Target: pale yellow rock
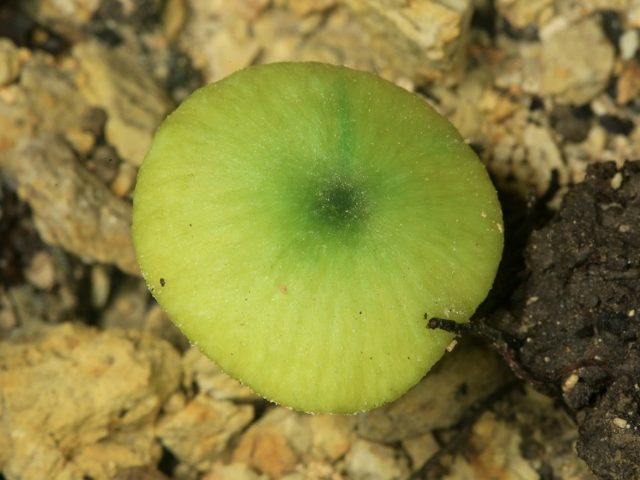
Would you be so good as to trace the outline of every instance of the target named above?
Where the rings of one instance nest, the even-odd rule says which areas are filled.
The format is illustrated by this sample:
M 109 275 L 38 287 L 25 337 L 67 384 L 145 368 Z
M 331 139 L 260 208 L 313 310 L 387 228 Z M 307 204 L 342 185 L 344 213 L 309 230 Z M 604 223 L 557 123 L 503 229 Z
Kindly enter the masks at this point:
M 221 0 L 191 0 L 189 5 L 191 13 L 179 38 L 180 45 L 188 53 L 195 67 L 202 71 L 206 82 L 212 82 L 220 79 L 239 69 L 246 67 L 259 54 L 261 47 L 259 43 L 250 33 L 246 19 L 232 9 L 228 8 L 228 4 Z
M 418 469 L 422 466 L 432 457 L 437 453 L 440 447 L 433 434 L 431 433 L 427 433 L 419 436 L 408 438 L 402 441 L 402 446 L 409 456 L 414 470 Z
M 523 180 L 527 184 L 536 186 L 537 194 L 543 195 L 550 181 L 551 170 L 556 170 L 559 176 L 559 180 L 562 184 L 566 184 L 568 179 L 567 169 L 562 160 L 560 151 L 554 140 L 550 131 L 546 128 L 538 126 L 530 123 L 523 132 L 523 143 L 526 149 L 526 165 L 522 165 L 517 171 L 518 178 Z
M 225 449 L 230 438 L 248 424 L 253 419 L 253 409 L 250 405 L 236 406 L 230 402 L 214 400 L 205 395 L 200 394 L 175 413 L 167 415 L 159 422 L 156 433 L 166 447 L 170 449 L 177 458 L 200 471 L 207 471 L 211 468 L 216 457 Z
M 578 436 L 577 427 L 564 409 L 555 404 L 554 400 L 527 386 L 523 391 L 517 389 L 499 401 L 499 406 L 484 413 L 475 421 L 469 436 L 460 447 L 465 453 L 454 457 L 450 473 L 444 478 L 447 480 L 497 478 L 507 480 L 536 480 L 540 478 L 538 470 L 541 463 L 546 463 L 557 478 L 564 480 L 595 480 L 595 475 L 589 470 L 584 461 L 578 458 L 574 446 Z M 537 452 L 532 460 L 523 455 L 524 448 L 533 446 L 534 442 Z M 499 416 L 494 412 L 500 412 Z
M 24 273 L 27 280 L 36 287 L 47 291 L 53 287 L 55 280 L 55 265 L 50 253 L 46 251 L 42 250 L 36 253 L 31 259 L 31 261 Z
M 167 314 L 155 303 L 146 313 L 143 320 L 143 330 L 148 333 L 152 334 L 169 342 L 181 351 L 185 351 L 189 349 L 189 341 L 182 333 L 175 324 L 171 322 Z M 188 388 L 191 386 L 184 385 Z
M 3 38 L 0 38 L 0 87 L 10 84 L 17 79 L 20 71 L 20 63 L 18 55 L 18 50 L 11 40 Z
M 394 81 L 400 79 L 411 85 L 417 80 L 438 79 L 449 82 L 457 81 L 463 69 L 471 10 L 471 0 L 433 0 L 418 2 L 387 1 L 363 2 L 356 0 L 325 0 L 318 2 L 279 0 L 266 9 L 260 0 L 246 0 L 234 4 L 232 8 L 220 1 L 191 0 L 191 13 L 179 38 L 180 45 L 190 55 L 195 67 L 202 71 L 207 82 L 216 81 L 255 62 L 268 63 L 283 61 L 317 61 L 345 65 L 366 70 L 374 70 L 382 76 Z
M 157 458 L 159 454 L 147 427 L 154 421 L 167 397 L 179 386 L 179 356 L 166 342 L 125 332 L 102 332 L 68 323 L 41 330 L 38 336 L 19 338 L 0 344 L 0 427 L 0 445 L 10 445 L 0 456 L 0 469 L 8 480 L 31 478 L 82 478 L 89 470 L 96 472 L 95 480 L 111 478 L 106 472 L 121 461 L 126 465 L 143 463 Z
M 517 28 L 524 28 L 532 24 L 540 22 L 540 20 L 546 18 L 548 14 L 546 12 L 550 11 L 553 12 L 554 4 L 554 0 L 497 0 L 496 6 L 497 11 L 508 20 L 511 25 Z
M 496 72 L 495 85 L 517 92 L 524 92 L 544 97 L 552 97 L 557 103 L 581 105 L 587 103 L 605 89 L 614 65 L 615 53 L 614 48 L 604 34 L 596 15 L 575 21 L 560 21 L 558 16 L 541 33 L 541 42 L 516 42 L 506 39 L 501 39 L 501 46 L 504 51 Z
M 107 269 L 102 265 L 92 265 L 90 277 L 91 277 L 91 303 L 94 308 L 99 309 L 103 308 L 106 304 L 109 297 L 111 286 L 111 280 Z
M 73 136 L 80 132 L 88 132 L 86 125 L 86 118 L 90 113 L 90 107 L 79 94 L 69 75 L 56 68 L 48 55 L 37 53 L 26 58 L 20 72 L 19 83 L 0 89 L 0 160 L 18 145 L 44 134 L 62 135 L 73 145 Z
M 257 18 L 269 7 L 271 0 L 237 0 L 232 2 L 231 7 L 236 14 L 249 21 L 253 21 Z M 307 3 L 303 0 L 296 0 L 296 3 L 302 4 Z M 322 4 L 328 0 L 319 0 L 316 3 Z
M 299 465 L 294 472 L 286 474 L 279 479 L 281 480 L 347 480 L 343 473 L 342 465 L 334 465 L 324 462 L 312 461 L 307 463 L 306 462 Z
M 312 13 L 327 10 L 337 4 L 339 0 L 286 0 L 287 7 L 297 15 L 302 17 Z
M 345 465 L 348 478 L 355 480 L 399 480 L 404 479 L 408 476 L 409 470 L 406 459 L 397 455 L 393 449 L 379 444 L 362 440 L 358 440 L 353 445 L 350 451 L 345 458 Z
M 444 479 L 449 480 L 484 478 L 498 478 L 506 480 L 539 480 L 539 473 L 522 457 L 520 446 L 522 440 L 518 432 L 511 426 L 497 420 L 492 411 L 482 415 L 479 421 L 473 426 L 471 441 L 473 450 L 473 457 L 469 462 L 462 456 L 456 456 L 450 472 Z
M 136 54 L 125 47 L 113 49 L 93 41 L 75 44 L 72 54 L 77 59 L 82 75 L 76 80 L 81 93 L 91 105 L 103 108 L 107 113 L 106 138 L 113 145 L 124 160 L 134 165 L 140 165 L 150 145 L 153 133 L 170 109 L 171 104 L 167 96 L 146 68 L 140 62 Z
M 356 417 L 351 416 L 324 415 L 314 415 L 309 417 L 309 426 L 311 430 L 312 444 L 310 456 L 331 462 L 336 461 L 347 453 L 356 437 L 354 429 L 356 422 Z
M 294 471 L 301 458 L 310 450 L 312 443 L 312 437 L 307 415 L 277 407 L 269 411 L 243 435 L 234 451 L 232 456 L 233 460 L 246 463 L 258 471 L 277 478 Z
M 366 32 L 354 19 L 352 14 L 342 5 L 337 5 L 329 14 L 314 13 L 300 18 L 288 10 L 269 9 L 254 25 L 256 36 L 263 47 L 260 58 L 261 62 L 268 63 L 283 61 L 316 61 L 333 64 L 340 64 L 363 70 L 371 70 L 373 60 L 369 51 Z
M 166 0 L 162 15 L 162 20 L 164 33 L 168 42 L 173 42 L 178 36 L 184 26 L 188 15 L 187 0 Z
M 583 104 L 587 102 L 605 88 L 614 63 L 614 49 L 602 31 L 597 19 L 589 18 L 563 29 L 542 43 L 540 91 L 535 93 L 554 96 L 559 103 Z
M 428 374 L 423 380 L 397 401 L 357 417 L 359 435 L 368 439 L 381 442 L 392 442 L 426 433 L 436 428 L 445 428 L 455 424 L 469 406 L 490 394 L 510 378 L 506 367 L 494 353 L 483 346 L 461 342 L 452 353 L 448 353 Z
M 30 205 L 34 213 L 34 222 L 43 239 L 48 243 L 62 247 L 89 261 L 113 263 L 126 272 L 139 275 L 130 233 L 131 204 L 114 196 L 109 189 L 83 167 L 76 158 L 74 153 L 59 137 L 43 136 L 37 140 L 26 143 L 4 158 L 0 154 L 0 165 L 17 183 L 19 196 Z
M 73 128 L 66 131 L 65 135 L 67 139 L 75 150 L 82 154 L 88 154 L 92 150 L 95 145 L 95 136 L 90 132 L 89 132 L 75 128 Z
M 361 23 L 369 33 L 370 48 L 378 64 L 385 65 L 414 81 L 439 80 L 450 83 L 460 80 L 464 70 L 466 57 L 465 51 L 468 40 L 469 25 L 474 3 L 470 0 L 426 0 L 418 2 L 407 2 L 403 0 L 376 0 L 365 2 L 358 0 L 341 0 L 352 9 L 355 15 L 354 20 Z
M 244 463 L 234 462 L 236 463 L 225 464 L 218 462 L 216 462 L 208 473 L 203 476 L 201 480 L 261 480 L 266 478 L 266 476 L 262 476 L 252 470 Z
M 640 28 L 640 1 L 634 0 L 632 4 L 626 12 L 627 21 L 629 22 L 629 26 L 633 28 Z
M 236 380 L 227 375 L 196 348 L 193 347 L 185 353 L 182 360 L 184 373 L 183 381 L 185 388 L 189 389 L 194 381 L 197 384 L 199 391 L 217 400 L 250 400 L 260 398 L 253 391 L 246 387 Z
M 5 290 L 3 286 L 0 286 L 0 338 L 3 338 L 17 325 L 18 321 L 17 313 L 15 308 L 13 299 L 11 297 Z M 0 452 L 3 451 L 1 443 L 0 445 Z
M 100 0 L 28 0 L 23 2 L 28 12 L 42 24 L 48 26 L 59 33 L 67 37 L 78 38 L 81 36 L 81 27 L 86 25 L 91 19 L 97 10 L 100 4 Z
M 120 470 L 136 467 L 141 467 L 158 463 L 162 454 L 162 448 L 154 434 L 154 430 L 151 424 L 147 424 L 144 428 L 138 429 L 134 432 L 117 432 L 106 440 L 81 447 L 74 451 L 73 458 L 76 468 L 95 479 L 108 478 L 115 478 Z
M 129 163 L 123 162 L 118 166 L 118 170 L 116 176 L 111 185 L 112 192 L 119 198 L 123 198 L 132 193 L 134 187 L 137 174 L 137 168 Z

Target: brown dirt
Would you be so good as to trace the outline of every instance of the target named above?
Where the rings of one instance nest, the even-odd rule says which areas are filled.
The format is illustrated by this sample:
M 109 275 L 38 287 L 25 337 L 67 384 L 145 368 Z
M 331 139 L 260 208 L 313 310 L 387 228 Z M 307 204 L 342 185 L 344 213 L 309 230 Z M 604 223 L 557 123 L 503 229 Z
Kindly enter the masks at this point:
M 500 329 L 515 340 L 516 359 L 530 381 L 548 391 L 559 394 L 579 425 L 580 439 L 576 449 L 598 476 L 608 479 L 640 478 L 640 348 L 638 341 L 640 332 L 640 162 L 628 162 L 619 173 L 612 162 L 589 167 L 586 181 L 572 188 L 565 198 L 561 209 L 546 226 L 532 233 L 524 253 L 528 277 L 513 297 L 511 313 L 500 321 Z

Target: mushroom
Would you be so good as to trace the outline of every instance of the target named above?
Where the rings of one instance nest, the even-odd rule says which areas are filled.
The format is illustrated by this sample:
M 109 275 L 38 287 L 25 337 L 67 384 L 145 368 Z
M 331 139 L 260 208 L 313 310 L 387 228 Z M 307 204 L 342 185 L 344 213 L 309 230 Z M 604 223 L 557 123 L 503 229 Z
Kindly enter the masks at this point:
M 425 315 L 466 322 L 490 290 L 503 249 L 502 215 L 496 192 L 482 163 L 451 124 L 421 98 L 374 75 L 341 67 L 316 63 L 283 63 L 251 67 L 192 93 L 161 125 L 139 172 L 134 198 L 133 235 L 138 262 L 152 294 L 190 341 L 228 373 L 272 401 L 307 412 L 353 413 L 368 410 L 397 398 L 419 381 L 444 353 L 452 334 L 426 328 Z

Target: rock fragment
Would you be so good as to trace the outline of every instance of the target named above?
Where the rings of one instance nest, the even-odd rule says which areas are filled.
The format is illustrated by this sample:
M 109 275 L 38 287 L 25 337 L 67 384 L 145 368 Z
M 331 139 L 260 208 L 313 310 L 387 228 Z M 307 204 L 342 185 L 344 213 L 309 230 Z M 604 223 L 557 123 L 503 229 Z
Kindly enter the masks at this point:
M 589 18 L 564 29 L 542 42 L 541 63 L 542 70 L 539 94 L 554 96 L 558 102 L 580 105 L 587 102 L 605 88 L 614 63 L 614 48 L 605 37 L 599 24 L 595 18 Z
M 202 477 L 202 480 L 263 480 L 265 477 L 258 474 L 243 463 L 237 463 L 225 464 L 221 462 L 217 462 L 207 474 Z
M 151 143 L 153 133 L 170 109 L 171 103 L 166 95 L 149 72 L 129 48 L 110 49 L 97 42 L 90 41 L 74 45 L 73 54 L 79 64 L 81 73 L 77 81 L 79 90 L 91 105 L 102 108 L 107 112 L 106 135 L 107 139 L 117 150 L 122 159 L 134 165 L 140 165 Z
M 309 427 L 302 414 L 280 408 L 270 411 L 244 434 L 233 453 L 233 460 L 243 462 L 260 472 L 277 478 L 294 471 L 302 453 L 309 450 L 312 441 Z
M 207 81 L 218 80 L 257 61 L 263 63 L 278 61 L 318 61 L 343 64 L 357 68 L 376 71 L 386 78 L 412 85 L 414 81 L 439 80 L 451 83 L 458 81 L 465 65 L 465 53 L 473 3 L 469 0 L 456 1 L 430 0 L 422 2 L 385 1 L 363 2 L 355 0 L 338 0 L 277 2 L 270 8 L 266 8 L 262 1 L 241 3 L 235 8 L 222 8 L 219 3 L 195 0 L 190 3 L 192 11 L 179 38 L 180 44 L 190 55 L 196 67 L 202 70 Z
M 82 34 L 82 30 L 95 14 L 100 4 L 100 0 L 71 0 L 67 1 L 47 0 L 28 0 L 24 2 L 27 12 L 34 18 L 38 20 L 42 25 L 46 25 L 64 37 L 78 39 Z
M 195 347 L 191 347 L 185 354 L 182 359 L 184 372 L 183 382 L 186 389 L 191 389 L 195 383 L 198 390 L 216 400 L 256 400 L 259 398 L 254 392 L 226 374 Z
M 345 464 L 348 478 L 355 480 L 401 480 L 406 478 L 409 472 L 407 459 L 399 455 L 392 448 L 364 440 L 358 440 L 353 445 L 345 460 Z
M 408 2 L 401 0 L 377 0 L 365 2 L 358 0 L 343 0 L 354 12 L 356 22 L 361 23 L 369 34 L 370 50 L 377 64 L 387 69 L 401 73 L 412 81 L 437 80 L 452 84 L 460 79 L 465 67 L 465 50 L 473 6 L 473 2 L 468 0 L 456 1 L 428 0 L 420 2 Z
M 161 453 L 149 428 L 158 414 L 163 403 L 179 384 L 179 356 L 167 343 L 131 333 L 117 332 L 101 332 L 85 327 L 68 323 L 42 330 L 34 337 L 15 338 L 0 345 L 0 447 L 0 469 L 8 480 L 23 478 L 81 478 L 86 474 L 98 480 L 112 478 L 119 467 L 142 465 L 158 460 Z
M 62 247 L 91 262 L 113 263 L 127 273 L 137 275 L 139 270 L 135 258 L 130 233 L 131 205 L 115 196 L 111 191 L 79 163 L 73 151 L 59 138 L 46 136 L 19 147 L 5 159 L 0 158 L 0 165 L 18 185 L 18 195 L 31 206 L 36 227 L 45 242 Z
M 0 87 L 10 84 L 18 78 L 20 66 L 17 47 L 8 39 L 0 38 Z
M 471 433 L 470 444 L 473 457 L 469 462 L 462 456 L 458 456 L 450 472 L 444 479 L 453 480 L 461 478 L 476 478 L 483 475 L 494 478 L 526 480 L 539 480 L 540 474 L 522 457 L 521 448 L 522 439 L 518 433 L 513 431 L 510 426 L 496 419 L 495 415 L 489 412 L 483 415 L 475 424 Z
M 26 268 L 24 273 L 27 280 L 35 287 L 44 290 L 48 290 L 53 287 L 55 280 L 55 265 L 51 254 L 44 250 L 40 250 L 32 257 L 30 265 Z
M 175 413 L 167 415 L 158 423 L 157 434 L 165 446 L 171 450 L 178 459 L 200 471 L 208 471 L 212 466 L 215 459 L 224 451 L 230 438 L 248 424 L 253 419 L 253 409 L 250 405 L 236 406 L 230 402 L 214 400 L 207 396 L 199 394 L 182 409 Z
M 397 401 L 358 417 L 357 431 L 361 437 L 380 442 L 393 442 L 430 432 L 432 429 L 449 427 L 457 422 L 464 411 L 472 404 L 488 396 L 510 378 L 504 365 L 497 356 L 480 345 L 459 345 L 451 354 L 447 354 L 429 373 L 422 381 Z
M 93 145 L 95 135 L 88 119 L 93 111 L 78 93 L 69 73 L 53 64 L 52 57 L 38 53 L 27 59 L 21 69 L 19 83 L 10 85 L 0 90 L 0 159 L 9 153 L 18 145 L 45 134 L 62 135 L 73 147 L 87 145 L 86 135 L 90 135 L 89 146 Z M 81 143 L 76 140 L 82 138 Z

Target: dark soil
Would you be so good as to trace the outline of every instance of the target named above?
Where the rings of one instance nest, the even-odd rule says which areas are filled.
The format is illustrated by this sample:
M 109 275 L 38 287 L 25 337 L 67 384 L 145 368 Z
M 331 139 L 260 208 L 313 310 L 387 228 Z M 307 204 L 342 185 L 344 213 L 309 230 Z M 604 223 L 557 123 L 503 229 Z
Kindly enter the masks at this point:
M 574 186 L 566 196 L 560 210 L 546 226 L 533 232 L 524 251 L 527 278 L 513 297 L 510 313 L 500 320 L 499 327 L 510 341 L 515 360 L 529 381 L 543 390 L 559 394 L 579 425 L 578 452 L 596 474 L 605 479 L 640 479 L 640 336 L 640 161 L 628 162 L 619 173 L 612 162 L 590 166 L 585 182 Z

